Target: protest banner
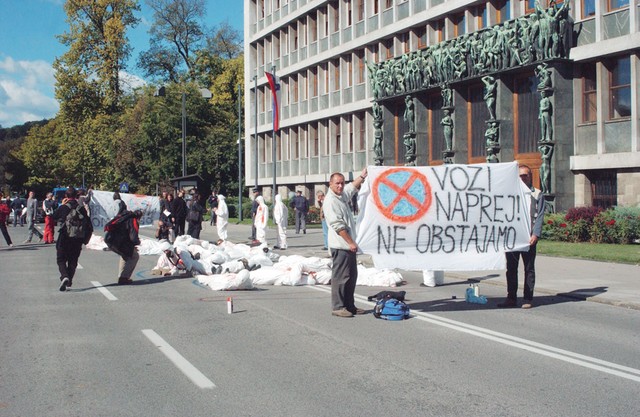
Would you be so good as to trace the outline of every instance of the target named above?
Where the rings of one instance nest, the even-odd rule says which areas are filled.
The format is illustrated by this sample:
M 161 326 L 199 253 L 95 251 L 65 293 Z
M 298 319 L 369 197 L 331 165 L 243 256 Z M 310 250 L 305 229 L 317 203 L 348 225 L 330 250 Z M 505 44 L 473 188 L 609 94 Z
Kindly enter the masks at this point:
M 368 177 L 359 192 L 358 203 L 360 210 L 357 225 L 357 244 L 364 253 L 371 255 L 376 268 L 401 268 L 407 270 L 484 270 L 505 269 L 505 252 L 528 250 L 530 234 L 530 191 L 519 178 L 517 162 L 465 165 L 456 164 L 422 167 L 392 167 L 374 166 L 368 167 Z
M 93 190 L 90 205 L 91 219 L 95 230 L 102 230 L 105 224 L 113 218 L 117 213 L 117 206 L 113 198 L 113 192 L 101 191 Z M 152 226 L 154 221 L 159 218 L 159 197 L 124 193 L 120 193 L 121 200 L 126 204 L 128 210 L 133 211 L 140 210 L 144 213 L 140 221 L 140 227 Z

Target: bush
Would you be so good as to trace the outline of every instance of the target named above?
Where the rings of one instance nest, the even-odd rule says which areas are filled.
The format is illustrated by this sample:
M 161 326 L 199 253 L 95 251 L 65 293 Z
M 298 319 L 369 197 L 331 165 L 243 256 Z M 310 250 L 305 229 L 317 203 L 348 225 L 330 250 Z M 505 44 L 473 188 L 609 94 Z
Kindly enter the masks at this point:
M 640 239 L 640 208 L 630 208 L 618 207 L 604 210 L 594 207 L 571 208 L 567 213 L 546 214 L 541 238 L 554 241 L 628 244 Z
M 610 209 L 599 214 L 594 220 L 591 230 L 591 241 L 595 243 L 604 243 L 627 244 L 632 243 L 640 237 L 640 208 L 627 208 L 622 207 Z

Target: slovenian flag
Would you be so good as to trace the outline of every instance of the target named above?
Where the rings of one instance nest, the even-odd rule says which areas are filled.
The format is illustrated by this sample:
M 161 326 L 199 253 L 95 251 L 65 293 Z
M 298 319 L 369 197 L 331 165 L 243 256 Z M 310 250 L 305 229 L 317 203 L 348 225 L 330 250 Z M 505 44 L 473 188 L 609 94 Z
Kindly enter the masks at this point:
M 272 94 L 273 104 L 272 108 L 273 110 L 273 130 L 278 132 L 279 126 L 279 105 L 278 100 L 280 85 L 277 78 L 273 73 L 265 72 Z

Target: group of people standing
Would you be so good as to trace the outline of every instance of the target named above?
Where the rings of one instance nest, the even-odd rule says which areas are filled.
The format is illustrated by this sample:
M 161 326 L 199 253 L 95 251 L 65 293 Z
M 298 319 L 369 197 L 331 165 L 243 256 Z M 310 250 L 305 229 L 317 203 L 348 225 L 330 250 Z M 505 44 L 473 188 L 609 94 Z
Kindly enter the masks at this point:
M 216 224 L 219 238 L 225 240 L 227 239 L 227 229 L 229 214 L 224 195 L 217 195 L 214 190 L 210 197 L 205 201 L 200 193 L 196 190 L 190 195 L 191 199 L 185 200 L 186 192 L 182 189 L 176 193 L 175 199 L 172 193 L 163 192 L 160 201 L 160 213 L 156 235 L 159 240 L 165 239 L 171 242 L 177 237 L 185 234 L 185 224 L 187 227 L 186 234 L 196 239 L 200 238 L 205 213 L 210 209 L 211 217 L 211 225 Z M 206 208 L 208 203 L 209 209 Z

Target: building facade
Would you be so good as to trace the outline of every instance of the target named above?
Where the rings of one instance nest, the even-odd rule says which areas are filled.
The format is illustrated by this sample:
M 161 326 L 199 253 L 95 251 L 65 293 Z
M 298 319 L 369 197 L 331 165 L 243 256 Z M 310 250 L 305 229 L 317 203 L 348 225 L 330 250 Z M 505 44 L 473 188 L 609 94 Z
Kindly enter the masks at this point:
M 313 200 L 316 190 L 325 188 L 332 172 L 342 172 L 349 180 L 367 165 L 433 165 L 448 163 L 506 162 L 516 160 L 533 168 L 535 184 L 548 194 L 549 206 L 559 211 L 575 206 L 640 206 L 640 127 L 638 78 L 640 74 L 640 1 L 588 0 L 566 2 L 519 0 L 465 1 L 420 0 L 245 0 L 245 168 L 246 185 L 259 187 L 269 200 L 274 188 L 284 196 L 297 189 Z M 265 72 L 275 72 L 279 80 L 279 130 L 273 131 L 273 102 Z

